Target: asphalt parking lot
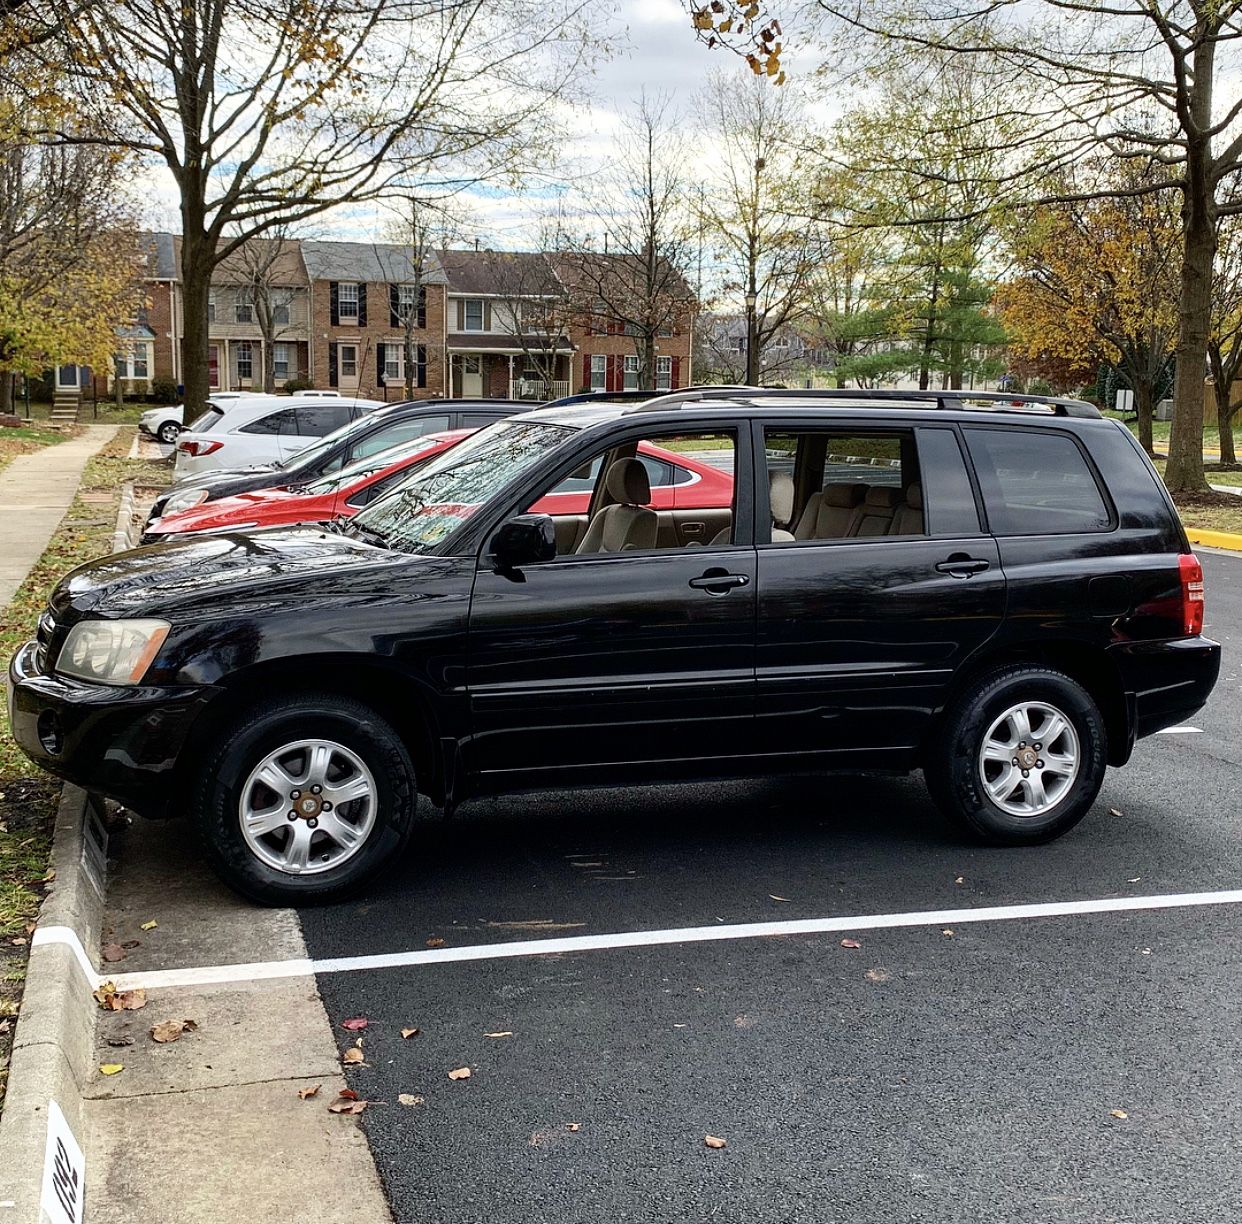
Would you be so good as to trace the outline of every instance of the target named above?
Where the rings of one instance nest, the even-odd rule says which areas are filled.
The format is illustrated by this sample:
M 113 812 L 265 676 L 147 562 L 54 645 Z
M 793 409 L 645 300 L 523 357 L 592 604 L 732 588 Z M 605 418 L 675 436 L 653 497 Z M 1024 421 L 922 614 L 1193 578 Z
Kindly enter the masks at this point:
M 442 962 L 320 974 L 317 981 L 343 1051 L 354 1039 L 338 1022 L 367 1016 L 366 1066 L 348 1072 L 353 1088 L 377 1104 L 361 1117 L 398 1222 L 786 1220 L 1224 1221 L 1242 1208 L 1242 1041 L 1235 1005 L 1242 982 L 1238 908 L 1224 905 L 875 929 L 865 916 L 1235 889 L 1242 878 L 1236 795 L 1242 779 L 1242 657 L 1233 629 L 1242 624 L 1242 558 L 1207 556 L 1208 632 L 1225 643 L 1225 663 L 1213 701 L 1184 732 L 1143 741 L 1130 768 L 1111 771 L 1093 815 L 1059 843 L 1031 850 L 986 850 L 964 844 L 942 823 L 916 779 L 849 776 L 526 796 L 465 806 L 452 823 L 427 825 L 404 863 L 360 900 L 300 914 L 312 959 L 441 950 Z M 608 934 L 858 915 L 857 949 L 840 945 L 848 931 L 614 948 L 499 959 L 454 959 L 454 948 Z M 707 1149 L 704 1135 L 724 1137 L 727 1148 Z

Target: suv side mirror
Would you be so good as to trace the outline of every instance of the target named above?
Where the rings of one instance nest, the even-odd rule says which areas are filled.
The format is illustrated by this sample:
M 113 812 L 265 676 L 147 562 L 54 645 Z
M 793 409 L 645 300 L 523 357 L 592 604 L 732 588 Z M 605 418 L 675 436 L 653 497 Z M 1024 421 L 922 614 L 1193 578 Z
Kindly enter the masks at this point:
M 530 564 L 552 560 L 556 555 L 556 536 L 554 524 L 550 516 L 541 514 L 523 514 L 510 519 L 499 528 L 492 540 L 491 553 L 498 570 L 514 570 Z

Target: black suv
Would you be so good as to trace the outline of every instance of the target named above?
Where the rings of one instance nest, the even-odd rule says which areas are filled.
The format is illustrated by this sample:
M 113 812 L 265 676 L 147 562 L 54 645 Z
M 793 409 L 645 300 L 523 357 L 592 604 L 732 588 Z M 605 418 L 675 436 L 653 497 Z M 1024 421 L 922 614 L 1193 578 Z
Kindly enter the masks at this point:
M 25 752 L 49 769 L 151 817 L 188 812 L 221 876 L 250 898 L 283 903 L 339 896 L 367 878 L 411 837 L 419 791 L 450 810 L 466 796 L 524 787 L 827 768 L 922 769 L 941 808 L 991 843 L 1028 844 L 1059 836 L 1085 816 L 1110 765 L 1125 764 L 1138 738 L 1180 721 L 1204 705 L 1218 674 L 1220 647 L 1203 637 L 1203 576 L 1160 479 L 1127 429 L 1079 401 L 947 392 L 727 392 L 546 408 L 483 428 L 342 527 L 229 534 L 139 549 L 78 568 L 56 588 L 37 635 L 11 662 L 12 727 Z M 732 481 L 698 480 L 653 491 L 641 456 L 654 447 L 692 455 Z
M 297 488 L 335 472 L 356 461 L 424 435 L 463 428 L 474 429 L 516 413 L 527 412 L 538 405 L 522 400 L 452 400 L 407 401 L 376 409 L 358 417 L 284 461 L 255 467 L 215 470 L 182 480 L 157 498 L 148 517 L 143 542 L 152 542 L 160 537 L 150 533 L 150 525 L 161 516 L 240 493 L 277 486 Z M 219 408 L 212 408 L 217 420 L 224 414 Z M 204 417 L 194 423 L 201 429 Z

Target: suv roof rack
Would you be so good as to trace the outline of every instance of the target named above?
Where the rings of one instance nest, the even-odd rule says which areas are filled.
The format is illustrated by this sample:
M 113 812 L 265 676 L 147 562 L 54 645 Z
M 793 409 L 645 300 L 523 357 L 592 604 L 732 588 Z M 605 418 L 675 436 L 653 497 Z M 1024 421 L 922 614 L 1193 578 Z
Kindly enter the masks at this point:
M 810 390 L 729 386 L 713 387 L 704 386 L 648 396 L 636 411 L 652 411 L 692 404 L 711 399 L 752 400 L 756 399 L 873 401 L 878 408 L 890 403 L 905 406 L 914 401 L 923 406 L 946 410 L 972 410 L 971 400 L 993 406 L 974 409 L 980 411 L 1030 412 L 1034 409 L 1047 409 L 1052 415 L 1080 418 L 1100 418 L 1101 414 L 1097 407 L 1087 402 L 1071 398 L 1004 392 L 970 391 L 962 389 L 925 390 L 815 389 Z

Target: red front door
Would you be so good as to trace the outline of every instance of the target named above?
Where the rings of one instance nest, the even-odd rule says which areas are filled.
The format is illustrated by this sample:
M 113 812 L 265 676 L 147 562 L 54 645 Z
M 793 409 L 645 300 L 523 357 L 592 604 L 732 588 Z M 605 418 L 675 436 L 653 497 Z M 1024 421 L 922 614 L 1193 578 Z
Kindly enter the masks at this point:
M 209 385 L 213 388 L 219 388 L 219 367 L 218 346 L 214 345 L 209 345 Z

